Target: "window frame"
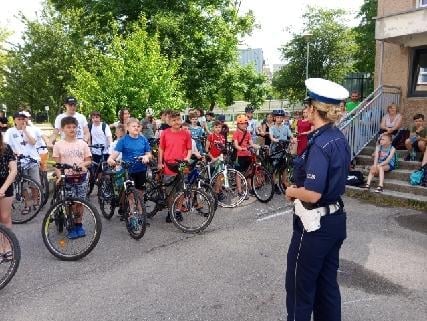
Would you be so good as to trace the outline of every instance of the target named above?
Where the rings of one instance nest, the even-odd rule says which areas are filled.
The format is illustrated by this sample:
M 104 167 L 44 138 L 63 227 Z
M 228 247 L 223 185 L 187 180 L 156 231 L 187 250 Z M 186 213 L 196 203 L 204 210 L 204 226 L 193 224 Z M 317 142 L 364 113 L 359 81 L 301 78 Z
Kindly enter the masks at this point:
M 423 54 L 427 54 L 427 46 L 419 46 L 421 47 L 416 47 L 412 48 L 412 51 L 410 56 L 409 67 L 408 88 L 408 92 L 407 96 L 410 97 L 427 97 L 427 90 L 417 91 L 415 89 L 418 83 L 418 79 L 419 79 L 421 72 L 415 80 L 415 71 L 416 66 L 415 65 L 419 59 L 419 55 Z M 422 85 L 426 84 L 427 86 L 427 83 L 421 83 Z M 425 72 L 422 73 L 425 74 Z
M 427 0 L 419 0 L 418 3 L 418 7 L 423 8 L 423 7 L 427 7 Z M 424 5 L 423 2 L 423 1 L 425 1 Z

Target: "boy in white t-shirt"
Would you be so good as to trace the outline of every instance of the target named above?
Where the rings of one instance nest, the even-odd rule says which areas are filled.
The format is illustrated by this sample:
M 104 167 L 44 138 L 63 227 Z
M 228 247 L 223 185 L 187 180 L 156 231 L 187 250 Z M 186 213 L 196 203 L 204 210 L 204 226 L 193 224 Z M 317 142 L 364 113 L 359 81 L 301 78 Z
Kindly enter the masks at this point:
M 92 160 L 97 163 L 107 160 L 109 155 L 109 147 L 112 142 L 112 134 L 109 126 L 105 123 L 101 121 L 101 115 L 99 111 L 95 111 L 91 113 L 91 124 L 88 125 L 90 135 L 91 145 L 103 145 L 104 149 L 92 147 L 91 149 L 92 153 Z

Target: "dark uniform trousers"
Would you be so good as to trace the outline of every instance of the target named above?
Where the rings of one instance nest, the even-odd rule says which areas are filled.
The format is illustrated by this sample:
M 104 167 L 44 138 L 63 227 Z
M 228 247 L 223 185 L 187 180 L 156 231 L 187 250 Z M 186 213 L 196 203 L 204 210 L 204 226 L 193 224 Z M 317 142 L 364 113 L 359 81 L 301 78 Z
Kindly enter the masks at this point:
M 337 272 L 339 265 L 339 250 L 346 236 L 346 216 L 342 209 L 339 212 L 321 217 L 321 229 L 309 233 L 304 231 L 300 219 L 294 215 L 294 229 L 287 257 L 286 290 L 287 321 L 310 321 L 312 312 L 315 321 L 341 321 L 341 300 L 339 288 L 337 281 Z

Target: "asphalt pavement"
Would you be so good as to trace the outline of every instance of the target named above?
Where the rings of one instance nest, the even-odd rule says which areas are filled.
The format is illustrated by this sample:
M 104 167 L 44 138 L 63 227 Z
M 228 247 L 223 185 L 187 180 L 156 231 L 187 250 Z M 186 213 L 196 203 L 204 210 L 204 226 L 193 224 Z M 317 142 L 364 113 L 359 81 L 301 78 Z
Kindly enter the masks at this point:
M 207 321 L 216 320 L 223 321 L 258 320 L 262 321 L 285 320 L 284 293 L 284 277 L 287 250 L 292 232 L 290 205 L 277 195 L 268 205 L 257 202 L 234 209 L 219 209 L 212 223 L 205 232 L 199 235 L 184 234 L 165 222 L 165 211 L 155 216 L 143 239 L 137 242 L 129 237 L 124 225 L 116 216 L 110 221 L 103 220 L 102 236 L 96 248 L 85 258 L 77 262 L 62 262 L 51 255 L 43 244 L 40 231 L 44 210 L 34 221 L 14 227 L 22 248 L 22 259 L 20 267 L 12 282 L 0 292 L 0 321 L 63 320 L 78 321 L 94 320 Z M 427 214 L 407 209 L 379 207 L 346 197 L 348 237 L 342 248 L 339 275 L 342 297 L 342 313 L 344 321 L 425 321 L 427 312 Z

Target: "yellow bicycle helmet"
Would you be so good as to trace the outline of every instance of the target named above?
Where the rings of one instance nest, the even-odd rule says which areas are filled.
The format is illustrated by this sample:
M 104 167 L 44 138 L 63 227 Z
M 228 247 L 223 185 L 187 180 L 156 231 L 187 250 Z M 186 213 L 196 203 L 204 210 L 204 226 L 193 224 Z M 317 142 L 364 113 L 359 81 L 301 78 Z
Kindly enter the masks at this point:
M 243 124 L 248 123 L 248 119 L 247 116 L 242 114 L 243 115 L 238 115 L 236 118 L 236 123 L 239 124 Z

